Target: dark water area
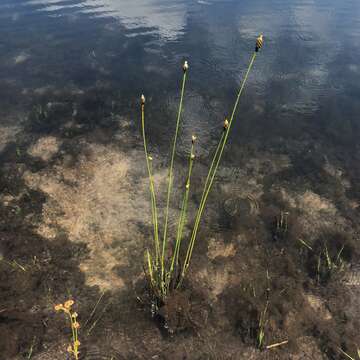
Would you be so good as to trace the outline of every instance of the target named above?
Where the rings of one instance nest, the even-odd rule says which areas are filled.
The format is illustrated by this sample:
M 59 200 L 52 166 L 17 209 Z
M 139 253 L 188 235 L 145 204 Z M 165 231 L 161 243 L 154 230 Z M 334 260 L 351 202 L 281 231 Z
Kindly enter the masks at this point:
M 354 357 L 360 345 L 360 270 L 359 266 L 360 202 L 360 2 L 356 0 L 337 1 L 333 0 L 223 0 L 0 0 L 0 336 L 0 359 L 24 359 L 32 352 L 31 359 L 65 359 L 69 334 L 60 315 L 54 314 L 53 304 L 74 297 L 84 330 L 80 333 L 83 359 L 344 359 L 341 349 Z M 174 228 L 189 145 L 192 133 L 198 136 L 196 171 L 189 219 L 199 201 L 203 179 L 222 128 L 223 118 L 228 117 L 260 32 L 264 34 L 264 47 L 259 53 L 245 89 L 208 207 L 186 292 L 186 312 L 177 335 L 167 337 L 145 311 L 137 293 L 142 271 L 141 261 L 149 232 L 145 169 L 140 135 L 139 96 L 145 93 L 150 152 L 155 155 L 158 189 L 162 189 L 176 118 L 184 59 L 190 64 L 177 156 L 177 189 L 169 223 Z M 265 345 L 289 341 L 273 349 L 256 347 L 260 319 L 266 307 Z M 100 307 L 91 313 L 100 297 Z M 165 199 L 159 196 L 160 210 Z

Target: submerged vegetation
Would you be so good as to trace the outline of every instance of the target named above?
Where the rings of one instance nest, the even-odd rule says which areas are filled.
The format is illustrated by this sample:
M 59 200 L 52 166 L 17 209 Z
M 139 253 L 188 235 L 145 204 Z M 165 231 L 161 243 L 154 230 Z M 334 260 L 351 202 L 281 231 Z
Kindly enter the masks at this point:
M 146 250 L 145 254 L 146 272 L 151 291 L 156 312 L 165 303 L 170 292 L 181 287 L 190 265 L 201 221 L 208 197 L 212 187 L 238 107 L 240 99 L 257 55 L 263 44 L 263 34 L 256 39 L 256 45 L 233 107 L 230 118 L 223 121 L 223 130 L 213 157 L 203 188 L 201 199 L 197 210 L 189 240 L 185 246 L 185 251 L 181 252 L 183 241 L 184 226 L 186 226 L 192 171 L 195 158 L 196 135 L 192 135 L 188 164 L 188 172 L 175 236 L 175 241 L 172 245 L 170 258 L 167 254 L 167 250 L 170 245 L 170 238 L 168 233 L 169 209 L 173 186 L 174 161 L 179 129 L 182 113 L 186 81 L 189 70 L 189 66 L 186 60 L 183 65 L 183 75 L 180 100 L 171 152 L 171 157 L 168 172 L 168 177 L 164 226 L 161 234 L 159 226 L 159 218 L 153 173 L 153 158 L 148 152 L 145 128 L 145 96 L 141 94 L 141 119 L 142 133 L 146 163 L 149 179 L 149 184 L 153 230 L 153 250 Z M 184 259 L 179 255 L 184 253 Z
M 72 338 L 71 343 L 68 347 L 67 349 L 68 353 L 72 355 L 73 356 L 75 360 L 78 360 L 80 352 L 79 351 L 80 343 L 78 335 L 78 331 L 80 327 L 80 325 L 77 319 L 78 318 L 78 314 L 74 311 L 72 311 L 72 306 L 74 305 L 74 301 L 70 299 L 71 300 L 67 300 L 64 304 L 58 304 L 54 306 L 55 311 L 62 311 L 68 318 L 70 322 L 70 325 L 72 334 Z

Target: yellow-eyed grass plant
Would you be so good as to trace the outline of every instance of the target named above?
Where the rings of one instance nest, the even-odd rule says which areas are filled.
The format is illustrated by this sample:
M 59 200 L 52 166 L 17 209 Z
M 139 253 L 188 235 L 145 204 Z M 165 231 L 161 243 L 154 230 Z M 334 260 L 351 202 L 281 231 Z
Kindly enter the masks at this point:
M 72 337 L 71 344 L 68 346 L 67 351 L 73 356 L 75 360 L 79 360 L 79 350 L 80 342 L 78 336 L 78 330 L 80 327 L 80 325 L 77 319 L 78 315 L 75 311 L 72 311 L 72 306 L 74 305 L 74 301 L 70 299 L 71 300 L 67 300 L 64 304 L 58 304 L 54 306 L 55 311 L 60 312 L 58 311 L 62 311 L 68 318 L 69 319 L 72 333 Z
M 190 151 L 188 170 L 184 193 L 179 216 L 175 240 L 170 258 L 167 260 L 166 253 L 168 242 L 168 231 L 169 211 L 173 181 L 174 160 L 183 106 L 185 87 L 189 66 L 186 60 L 183 65 L 183 74 L 180 99 L 175 129 L 175 134 L 173 139 L 168 176 L 164 226 L 162 240 L 159 232 L 158 217 L 152 169 L 152 158 L 148 153 L 145 129 L 145 96 L 141 94 L 141 121 L 144 149 L 149 179 L 149 184 L 151 203 L 154 245 L 154 251 L 146 250 L 145 255 L 146 272 L 152 292 L 158 300 L 165 302 L 167 296 L 171 290 L 180 288 L 190 264 L 201 220 L 209 194 L 213 184 L 228 138 L 233 121 L 234 121 L 239 102 L 257 55 L 263 44 L 263 34 L 256 39 L 256 45 L 246 72 L 242 82 L 229 120 L 225 119 L 223 125 L 223 130 L 209 169 L 205 182 L 200 202 L 198 207 L 189 241 L 188 241 L 184 259 L 181 263 L 180 257 L 183 234 L 186 223 L 190 189 L 190 183 L 195 155 L 195 146 L 196 138 L 193 134 Z

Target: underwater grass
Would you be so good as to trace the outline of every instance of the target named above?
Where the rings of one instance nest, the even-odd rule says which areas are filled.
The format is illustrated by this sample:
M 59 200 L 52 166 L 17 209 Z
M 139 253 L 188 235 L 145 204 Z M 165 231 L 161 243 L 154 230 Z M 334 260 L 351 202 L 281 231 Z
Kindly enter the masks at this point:
M 190 265 L 202 217 L 205 209 L 206 203 L 215 179 L 238 107 L 244 89 L 257 55 L 263 44 L 263 34 L 256 39 L 256 45 L 243 80 L 240 87 L 229 119 L 224 120 L 222 133 L 212 159 L 204 185 L 200 202 L 196 214 L 190 238 L 186 245 L 185 258 L 181 261 L 180 256 L 184 229 L 187 223 L 187 214 L 189 199 L 191 178 L 195 157 L 195 150 L 196 136 L 192 135 L 188 166 L 187 177 L 176 230 L 175 239 L 170 257 L 165 256 L 170 242 L 168 232 L 169 210 L 173 186 L 174 163 L 176 148 L 183 108 L 186 82 L 189 69 L 189 63 L 185 61 L 182 68 L 183 73 L 180 98 L 176 121 L 175 132 L 172 143 L 170 162 L 168 171 L 165 216 L 162 237 L 159 231 L 158 214 L 153 175 L 152 158 L 148 152 L 145 127 L 145 96 L 141 94 L 141 124 L 144 150 L 149 180 L 149 186 L 153 232 L 153 251 L 145 250 L 145 261 L 146 273 L 152 294 L 157 305 L 165 302 L 170 291 L 180 288 Z

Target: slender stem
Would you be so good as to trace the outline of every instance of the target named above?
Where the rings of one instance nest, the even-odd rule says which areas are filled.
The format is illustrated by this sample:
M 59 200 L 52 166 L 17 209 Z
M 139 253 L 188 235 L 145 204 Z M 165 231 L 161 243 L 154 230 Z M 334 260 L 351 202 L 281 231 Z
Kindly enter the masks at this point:
M 202 194 L 198 210 L 196 215 L 194 224 L 194 228 L 197 228 L 199 224 L 201 216 L 200 209 L 204 199 L 208 186 L 209 181 L 213 172 L 213 168 L 218 157 L 218 154 L 222 144 L 224 137 L 224 131 L 223 131 L 218 144 L 214 155 L 212 161 L 211 165 L 208 172 L 206 180 L 204 185 Z M 190 248 L 188 248 L 185 259 L 184 264 L 186 264 L 190 253 Z M 193 231 L 192 235 L 192 237 L 194 233 Z M 192 242 L 191 240 L 190 243 Z
M 150 252 L 148 250 L 146 251 L 148 267 L 149 271 L 150 281 L 152 285 L 153 287 L 155 283 L 153 273 L 153 267 L 152 263 L 151 256 Z
M 66 313 L 69 317 L 72 333 L 73 353 L 76 360 L 78 360 L 78 350 L 77 339 L 78 341 L 77 334 L 77 330 L 74 325 L 74 320 L 70 311 L 71 310 L 65 310 Z
M 178 110 L 176 126 L 172 149 L 170 165 L 169 169 L 168 182 L 167 197 L 165 214 L 165 218 L 163 238 L 162 248 L 161 265 L 161 269 L 162 273 L 161 276 L 164 280 L 164 272 L 165 266 L 164 266 L 166 246 L 167 240 L 167 233 L 169 213 L 169 207 L 171 194 L 173 175 L 173 167 L 176 147 L 178 132 L 182 109 L 185 87 L 187 71 L 184 69 L 181 92 L 180 101 Z
M 177 232 L 175 247 L 172 257 L 170 270 L 169 273 L 169 280 L 168 287 L 170 284 L 171 278 L 174 268 L 178 263 L 179 254 L 182 238 L 183 230 L 186 222 L 186 218 L 190 188 L 191 175 L 193 166 L 194 158 L 194 143 L 192 142 L 189 159 L 189 165 L 188 174 L 186 182 L 186 188 L 182 203 Z
M 154 186 L 151 163 L 150 162 L 147 147 L 145 129 L 145 113 L 144 108 L 145 108 L 144 104 L 141 104 L 141 112 L 142 132 L 144 148 L 149 179 L 149 184 L 151 199 L 152 215 L 153 229 L 154 233 L 155 253 L 156 262 L 157 264 L 160 256 L 160 249 L 158 233 L 158 220 L 156 202 Z
M 256 58 L 257 52 L 254 52 L 252 56 L 245 76 L 238 93 L 227 129 L 225 133 L 223 141 L 220 148 L 218 157 L 216 161 L 214 169 L 212 174 L 202 202 L 199 207 L 198 214 L 197 218 L 198 220 L 194 227 L 188 249 L 185 263 L 182 272 L 182 278 L 184 277 L 190 262 L 196 238 L 200 221 L 204 208 L 216 174 L 228 137 L 235 114 L 238 106 L 239 102 L 241 96 L 248 78 L 250 72 Z

